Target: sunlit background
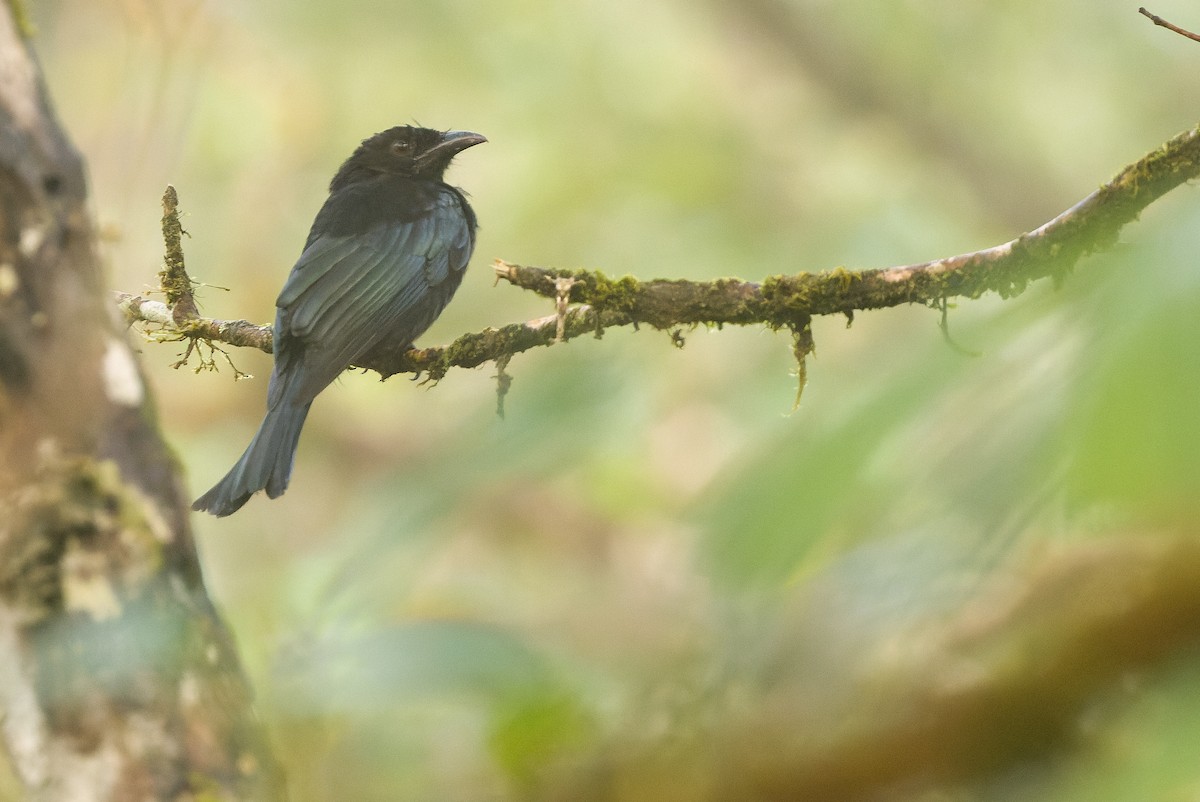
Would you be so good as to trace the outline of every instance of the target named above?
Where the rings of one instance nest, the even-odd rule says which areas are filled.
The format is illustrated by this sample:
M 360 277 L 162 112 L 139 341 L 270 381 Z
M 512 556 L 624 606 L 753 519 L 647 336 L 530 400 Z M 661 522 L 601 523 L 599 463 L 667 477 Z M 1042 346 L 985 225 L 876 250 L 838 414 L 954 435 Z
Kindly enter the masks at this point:
M 930 308 L 902 308 L 814 322 L 817 352 L 800 407 L 789 338 L 760 329 L 687 330 L 680 350 L 666 332 L 617 330 L 515 357 L 505 419 L 496 417 L 494 366 L 450 373 L 437 387 L 350 373 L 315 402 L 286 497 L 254 500 L 231 519 L 194 519 L 209 587 L 235 633 L 295 800 L 1179 800 L 1200 798 L 1200 414 L 1200 194 L 1184 187 L 1150 208 L 1113 251 L 1083 261 L 1060 288 L 1043 281 L 1017 299 L 962 302 L 949 311 L 950 343 Z M 37 45 L 61 118 L 87 159 L 112 287 L 152 289 L 162 257 L 159 199 L 167 182 L 180 191 L 187 259 L 205 315 L 265 322 L 335 169 L 364 136 L 400 123 L 477 130 L 490 142 L 459 157 L 448 178 L 468 191 L 482 225 L 474 262 L 457 297 L 422 343 L 551 313 L 549 302 L 492 281 L 490 260 L 693 279 L 910 263 L 993 245 L 1037 226 L 1197 118 L 1200 47 L 1139 17 L 1134 2 L 731 1 L 37 0 Z M 237 349 L 217 373 L 173 368 L 182 345 L 142 344 L 165 436 L 174 445 L 194 496 L 214 483 L 240 454 L 262 416 L 270 357 Z M 1200 29 L 1196 4 L 1164 0 L 1151 11 Z

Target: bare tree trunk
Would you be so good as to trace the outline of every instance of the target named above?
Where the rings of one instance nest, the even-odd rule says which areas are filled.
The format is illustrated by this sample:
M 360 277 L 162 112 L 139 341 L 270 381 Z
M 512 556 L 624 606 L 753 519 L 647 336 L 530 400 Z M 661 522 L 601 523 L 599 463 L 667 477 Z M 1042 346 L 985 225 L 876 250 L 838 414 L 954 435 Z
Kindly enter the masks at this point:
M 157 430 L 156 411 L 103 284 L 87 206 L 83 163 L 54 118 L 38 66 L 25 42 L 11 1 L 0 6 L 0 714 L 0 730 L 15 772 L 33 800 L 281 799 L 285 796 L 279 771 L 267 748 L 230 635 L 206 597 L 175 461 Z

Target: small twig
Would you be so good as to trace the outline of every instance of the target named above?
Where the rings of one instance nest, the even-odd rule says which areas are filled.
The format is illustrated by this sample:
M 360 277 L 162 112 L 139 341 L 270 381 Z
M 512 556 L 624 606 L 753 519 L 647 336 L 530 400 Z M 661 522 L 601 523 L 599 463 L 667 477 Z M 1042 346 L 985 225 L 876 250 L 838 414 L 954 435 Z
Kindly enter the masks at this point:
M 270 325 L 259 325 L 243 320 L 228 321 L 203 317 L 196 315 L 182 321 L 176 321 L 169 307 L 162 302 L 115 290 L 114 295 L 119 309 L 130 323 L 144 322 L 157 324 L 164 330 L 183 337 L 189 337 L 224 343 L 238 347 L 252 347 L 270 354 L 273 350 L 273 333 Z
M 1139 7 L 1138 12 L 1143 15 L 1149 18 L 1155 25 L 1163 27 L 1194 41 L 1200 42 L 1200 35 L 1179 27 L 1150 12 L 1145 7 Z
M 556 277 L 553 281 L 555 291 L 556 313 L 556 333 L 555 342 L 562 342 L 565 334 L 565 324 L 571 288 L 576 284 L 576 279 L 569 277 Z
M 184 233 L 179 218 L 177 193 L 173 186 L 168 185 L 162 199 L 163 210 L 162 227 L 165 249 L 164 268 L 159 274 L 161 285 L 166 294 L 168 305 L 171 309 L 173 318 L 176 324 L 181 324 L 198 316 L 198 310 L 194 299 L 191 280 L 186 271 L 182 246 L 182 237 Z
M 815 341 L 811 329 L 811 319 L 793 327 L 793 352 L 797 366 L 797 391 L 793 407 L 793 411 L 799 408 L 807 381 L 807 363 L 808 357 L 816 355 Z
M 188 363 L 193 353 L 196 349 L 197 344 L 197 340 L 189 338 L 187 341 L 187 347 L 179 360 L 171 365 L 173 369 L 177 370 Z M 199 372 L 203 367 L 204 363 L 201 358 L 201 367 L 197 368 L 195 372 Z
M 506 372 L 506 368 L 512 356 L 507 354 L 496 359 L 495 362 L 497 372 L 494 377 L 497 382 L 496 396 L 497 400 L 497 405 L 496 410 L 498 418 L 504 418 L 505 414 L 505 399 L 511 387 L 512 381 L 512 376 Z
M 948 318 L 948 310 L 950 305 L 947 299 L 944 297 L 938 300 L 937 307 L 940 311 L 940 316 L 938 324 L 944 339 L 948 346 L 957 353 L 963 356 L 974 357 L 982 357 L 982 352 L 975 351 L 968 349 L 957 342 L 950 333 Z
M 128 323 L 143 322 L 154 323 L 166 327 L 174 327 L 175 323 L 172 317 L 170 309 L 162 302 L 115 290 L 113 294 L 116 299 L 118 308 L 125 316 Z
M 198 373 L 202 370 L 208 370 L 217 371 L 216 358 L 216 354 L 220 353 L 225 361 L 234 372 L 234 380 L 239 381 L 245 379 L 253 379 L 254 376 L 239 369 L 226 349 L 220 347 L 210 340 L 206 341 L 211 350 L 210 356 L 207 362 L 201 360 L 201 365 L 196 368 L 194 372 Z M 192 343 L 199 342 L 199 340 L 193 338 Z

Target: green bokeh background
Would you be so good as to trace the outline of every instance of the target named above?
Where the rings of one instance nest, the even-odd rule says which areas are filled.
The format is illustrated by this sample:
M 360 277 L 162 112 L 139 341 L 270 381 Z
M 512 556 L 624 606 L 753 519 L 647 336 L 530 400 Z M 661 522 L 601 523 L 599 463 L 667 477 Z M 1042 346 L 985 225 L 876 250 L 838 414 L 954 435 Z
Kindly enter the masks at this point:
M 349 373 L 313 407 L 288 495 L 221 520 L 195 518 L 208 585 L 235 632 L 296 800 L 725 799 L 1192 799 L 1200 790 L 1196 600 L 1186 591 L 1200 497 L 1200 197 L 1185 187 L 1152 206 L 1112 252 L 1083 261 L 1060 289 L 1042 281 L 1018 299 L 965 301 L 949 312 L 952 335 L 974 358 L 946 344 L 931 309 L 902 308 L 813 323 L 818 351 L 798 410 L 789 338 L 758 329 L 688 330 L 681 351 L 661 331 L 616 331 L 515 357 L 505 420 L 496 418 L 493 368 L 452 372 L 436 387 Z M 176 185 L 184 212 L 186 256 L 206 315 L 265 321 L 335 168 L 364 136 L 402 122 L 481 131 L 490 143 L 462 154 L 449 177 L 468 190 L 482 225 L 474 262 L 456 300 L 422 342 L 551 313 L 549 302 L 492 281 L 489 260 L 699 279 L 910 263 L 993 245 L 1036 227 L 1196 119 L 1200 47 L 1149 23 L 1132 4 L 1094 1 L 948 3 L 814 0 L 391 2 L 380 0 L 48 0 L 34 4 L 38 48 L 60 115 L 87 159 L 113 287 L 138 292 L 156 281 L 161 188 Z M 143 344 L 143 361 L 160 403 L 161 423 L 198 495 L 233 463 L 261 418 L 270 358 L 252 352 L 230 354 L 255 380 L 169 369 L 179 346 Z M 1151 10 L 1200 29 L 1195 5 L 1174 0 Z

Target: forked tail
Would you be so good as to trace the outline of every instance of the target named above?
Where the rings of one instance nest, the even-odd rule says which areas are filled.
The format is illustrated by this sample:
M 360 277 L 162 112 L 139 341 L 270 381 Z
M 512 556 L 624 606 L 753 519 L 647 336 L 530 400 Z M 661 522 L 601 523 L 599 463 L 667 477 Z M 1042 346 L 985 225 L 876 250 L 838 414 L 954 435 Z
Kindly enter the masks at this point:
M 311 403 L 294 405 L 282 402 L 269 409 L 254 437 L 239 460 L 222 480 L 193 503 L 192 510 L 209 512 L 219 517 L 230 515 L 240 509 L 255 492 L 265 489 L 270 499 L 282 495 L 287 488 L 301 431 Z

